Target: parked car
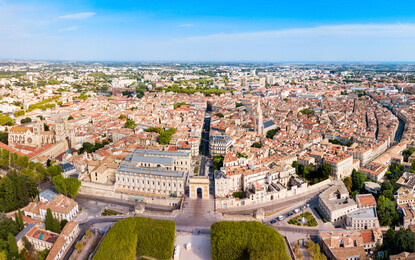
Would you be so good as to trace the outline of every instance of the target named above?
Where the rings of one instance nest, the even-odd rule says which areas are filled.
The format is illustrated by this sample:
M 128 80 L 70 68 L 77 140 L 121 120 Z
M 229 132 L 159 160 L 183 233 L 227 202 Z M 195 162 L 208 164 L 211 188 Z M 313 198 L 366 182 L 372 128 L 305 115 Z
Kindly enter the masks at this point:
M 278 221 L 274 219 L 269 222 L 272 224 L 273 224 L 277 222 Z
M 304 205 L 300 207 L 300 210 L 302 210 L 306 208 L 306 206 Z
M 284 216 L 280 215 L 282 216 L 277 217 L 277 221 L 278 220 L 280 221 L 284 219 Z
M 294 213 L 298 213 L 300 211 L 297 207 L 295 210 L 294 208 Z
M 290 216 L 294 214 L 293 212 L 290 212 L 286 215 L 289 216 Z
M 304 205 L 308 208 L 310 207 L 310 204 L 308 204 Z

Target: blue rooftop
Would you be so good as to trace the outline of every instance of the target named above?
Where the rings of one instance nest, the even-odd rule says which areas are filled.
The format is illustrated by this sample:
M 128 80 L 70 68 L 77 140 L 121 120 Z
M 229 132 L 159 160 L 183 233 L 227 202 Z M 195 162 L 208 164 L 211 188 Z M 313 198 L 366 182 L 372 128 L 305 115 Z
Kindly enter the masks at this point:
M 276 124 L 271 120 L 269 120 L 263 123 L 263 125 L 264 128 L 267 128 Z
M 71 164 L 69 163 L 62 163 L 58 165 L 62 167 L 62 172 L 65 172 L 70 171 L 76 168 Z
M 58 194 L 49 189 L 48 189 L 44 191 L 39 194 L 40 199 L 41 198 L 44 198 L 45 200 L 50 201 L 54 199 Z
M 185 172 L 181 171 L 168 170 L 161 168 L 143 168 L 131 166 L 121 165 L 118 169 L 117 174 L 126 174 L 124 173 L 131 174 L 142 174 L 155 175 L 171 177 L 183 177 Z
M 159 157 L 143 156 L 132 154 L 130 154 L 126 156 L 125 161 L 139 162 L 146 163 L 158 164 L 169 165 L 173 165 L 174 163 L 174 162 L 173 158 L 165 157 Z
M 187 152 L 168 151 L 149 150 L 137 149 L 135 150 L 134 150 L 133 154 L 137 154 L 145 156 L 150 156 L 152 155 L 157 156 L 176 157 L 185 157 L 189 156 L 189 153 Z
M 16 238 L 15 236 L 16 242 L 17 242 L 23 238 L 35 225 L 35 223 L 31 223 L 29 224 L 20 232 L 18 233 L 20 234 L 16 235 Z

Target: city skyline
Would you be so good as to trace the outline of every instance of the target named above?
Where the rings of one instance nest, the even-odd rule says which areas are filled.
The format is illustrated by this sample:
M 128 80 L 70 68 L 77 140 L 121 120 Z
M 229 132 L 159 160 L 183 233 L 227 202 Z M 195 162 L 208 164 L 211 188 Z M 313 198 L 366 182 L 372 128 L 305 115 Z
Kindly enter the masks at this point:
M 408 62 L 415 61 L 415 54 L 410 50 L 415 42 L 415 17 L 410 11 L 415 3 L 403 0 L 399 5 L 378 1 L 335 3 L 324 1 L 313 3 L 298 1 L 294 4 L 279 2 L 262 1 L 253 3 L 244 1 L 222 3 L 218 1 L 197 3 L 186 1 L 174 4 L 164 0 L 154 3 L 145 1 L 138 4 L 132 1 L 123 1 L 113 4 L 108 1 L 77 1 L 71 4 L 48 1 L 0 1 L 0 59 L 106 61 L 180 61 L 211 62 Z

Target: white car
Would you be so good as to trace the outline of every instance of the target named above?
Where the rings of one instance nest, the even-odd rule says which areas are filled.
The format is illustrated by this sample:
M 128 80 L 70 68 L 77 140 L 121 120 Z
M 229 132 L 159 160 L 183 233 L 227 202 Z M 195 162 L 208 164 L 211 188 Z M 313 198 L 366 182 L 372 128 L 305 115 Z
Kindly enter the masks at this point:
M 294 211 L 294 213 L 298 213 L 300 211 L 297 207 Z
M 278 220 L 280 221 L 284 219 L 284 216 L 280 215 L 282 216 L 277 217 L 277 221 Z

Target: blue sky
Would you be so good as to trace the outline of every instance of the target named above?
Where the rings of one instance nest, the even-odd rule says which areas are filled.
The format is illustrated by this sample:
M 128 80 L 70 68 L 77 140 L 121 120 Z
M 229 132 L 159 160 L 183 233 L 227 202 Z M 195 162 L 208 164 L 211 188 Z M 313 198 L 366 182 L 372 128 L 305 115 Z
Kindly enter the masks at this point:
M 166 1 L 162 0 L 108 1 L 56 1 L 42 0 L 36 1 L 0 0 L 0 59 L 33 59 L 139 61 L 265 61 L 274 62 L 307 61 L 415 61 L 415 1 L 411 0 L 387 1 L 383 0 L 291 1 L 285 0 L 263 1 L 259 0 L 219 1 Z

